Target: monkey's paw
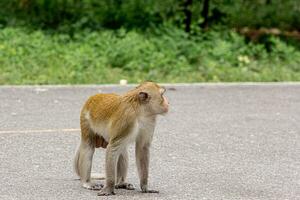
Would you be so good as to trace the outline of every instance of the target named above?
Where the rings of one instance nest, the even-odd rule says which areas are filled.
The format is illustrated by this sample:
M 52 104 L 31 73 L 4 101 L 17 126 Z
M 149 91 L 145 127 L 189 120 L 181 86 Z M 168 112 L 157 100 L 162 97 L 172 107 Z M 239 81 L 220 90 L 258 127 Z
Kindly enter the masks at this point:
M 148 185 L 141 185 L 142 194 L 143 193 L 159 193 L 159 191 L 155 190 L 149 190 L 147 186 Z
M 142 190 L 142 193 L 159 193 L 159 191 L 155 190 Z
M 115 195 L 114 191 L 109 188 L 106 187 L 104 188 L 96 195 L 101 196 L 106 196 Z
M 134 190 L 135 189 L 133 185 L 129 183 L 121 183 L 114 186 L 116 187 L 114 188 L 119 189 Z
M 100 190 L 105 186 L 103 184 L 99 184 L 95 183 L 91 184 L 93 183 L 83 183 L 83 185 L 82 185 L 85 189 L 94 190 Z

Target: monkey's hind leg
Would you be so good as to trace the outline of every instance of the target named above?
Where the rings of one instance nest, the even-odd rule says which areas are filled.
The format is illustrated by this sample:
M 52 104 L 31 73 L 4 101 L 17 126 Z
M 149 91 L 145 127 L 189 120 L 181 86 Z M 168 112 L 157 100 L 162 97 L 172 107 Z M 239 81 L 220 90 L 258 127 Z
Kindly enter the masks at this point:
M 102 184 L 97 184 L 93 182 L 91 182 L 91 175 L 92 161 L 95 149 L 91 136 L 89 138 L 85 140 L 86 139 L 82 138 L 81 143 L 77 151 L 75 158 L 75 170 L 76 172 L 79 176 L 81 180 L 82 187 L 92 190 L 101 190 L 103 186 Z
M 127 176 L 128 168 L 128 154 L 127 150 L 124 150 L 124 152 L 120 154 L 117 165 L 117 184 L 115 186 L 116 189 L 122 189 L 133 190 L 135 189 L 133 185 L 125 182 Z

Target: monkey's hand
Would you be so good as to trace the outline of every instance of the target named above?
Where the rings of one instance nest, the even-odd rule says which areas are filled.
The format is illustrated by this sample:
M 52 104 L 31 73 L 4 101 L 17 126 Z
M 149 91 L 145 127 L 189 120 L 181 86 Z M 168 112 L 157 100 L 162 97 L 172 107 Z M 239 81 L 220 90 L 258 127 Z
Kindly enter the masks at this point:
M 142 190 L 142 193 L 159 193 L 159 191 L 155 190 Z
M 134 190 L 135 189 L 133 185 L 129 183 L 122 183 L 115 185 L 115 189 L 119 189 Z
M 96 148 L 103 147 L 101 148 L 106 148 L 108 144 L 108 142 L 106 142 L 104 138 L 102 136 L 98 136 L 98 134 L 95 139 L 95 144 Z
M 103 184 L 93 183 L 83 183 L 83 185 L 82 186 L 87 189 L 92 190 L 101 190 L 103 188 Z
M 97 195 L 100 196 L 106 196 L 115 195 L 114 191 L 113 190 L 113 189 L 107 187 L 103 188 Z
M 151 190 L 147 189 L 147 186 L 141 186 L 142 193 L 159 193 L 159 191 L 155 190 Z

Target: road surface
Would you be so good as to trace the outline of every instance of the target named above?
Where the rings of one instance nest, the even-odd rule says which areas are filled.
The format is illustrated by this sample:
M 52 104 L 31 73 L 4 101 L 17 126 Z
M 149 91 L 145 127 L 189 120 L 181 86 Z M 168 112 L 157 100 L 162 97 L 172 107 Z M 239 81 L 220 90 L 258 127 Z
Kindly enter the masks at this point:
M 133 86 L 19 86 L 0 86 L 0 199 L 6 200 L 15 199 L 62 199 L 66 200 L 87 199 L 194 199 L 226 199 L 230 200 L 241 199 L 300 199 L 300 83 L 293 84 L 206 84 L 184 85 L 167 85 L 167 95 L 170 101 L 171 110 L 167 116 L 159 117 L 151 151 L 149 188 L 159 190 L 160 194 L 142 194 L 139 189 L 137 171 L 135 166 L 133 144 L 130 149 L 130 161 L 128 181 L 136 186 L 136 191 L 117 190 L 115 196 L 109 197 L 98 197 L 96 191 L 91 191 L 81 188 L 72 166 L 73 155 L 80 139 L 79 122 L 80 109 L 87 97 L 98 92 L 109 92 L 122 93 Z M 97 150 L 94 157 L 93 172 L 104 172 L 104 150 Z

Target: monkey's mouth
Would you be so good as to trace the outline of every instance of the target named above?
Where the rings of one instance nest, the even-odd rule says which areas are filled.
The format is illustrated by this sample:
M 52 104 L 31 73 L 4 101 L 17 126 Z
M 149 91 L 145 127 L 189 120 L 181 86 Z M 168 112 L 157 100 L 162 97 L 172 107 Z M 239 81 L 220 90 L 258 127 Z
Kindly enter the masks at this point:
M 164 108 L 163 112 L 160 114 L 165 115 L 169 112 L 169 108 Z

